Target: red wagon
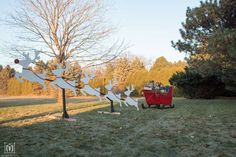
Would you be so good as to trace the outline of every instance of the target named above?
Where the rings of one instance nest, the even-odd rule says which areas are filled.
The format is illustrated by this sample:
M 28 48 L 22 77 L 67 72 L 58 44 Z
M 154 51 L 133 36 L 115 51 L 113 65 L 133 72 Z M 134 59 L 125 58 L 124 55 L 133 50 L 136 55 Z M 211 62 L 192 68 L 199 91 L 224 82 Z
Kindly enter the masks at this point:
M 168 88 L 166 93 L 156 92 L 158 91 L 152 90 L 143 90 L 143 92 L 146 102 L 148 106 L 149 107 L 153 106 L 157 106 L 157 108 L 174 108 L 174 105 L 172 101 L 173 99 L 173 87 L 169 86 L 171 87 L 166 87 Z M 142 106 L 145 110 L 145 104 L 142 104 Z

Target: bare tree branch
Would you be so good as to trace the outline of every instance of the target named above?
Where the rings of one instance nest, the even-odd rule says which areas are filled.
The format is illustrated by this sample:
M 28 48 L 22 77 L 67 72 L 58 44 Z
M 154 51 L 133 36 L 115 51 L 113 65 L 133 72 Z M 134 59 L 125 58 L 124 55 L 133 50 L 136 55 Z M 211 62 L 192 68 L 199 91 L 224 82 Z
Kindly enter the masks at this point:
M 103 6 L 101 0 L 22 0 L 22 8 L 18 9 L 15 14 L 11 15 L 11 19 L 8 23 L 19 28 L 23 31 L 22 36 L 18 36 L 22 41 L 27 42 L 27 45 L 40 45 L 40 50 L 46 55 L 55 59 L 60 63 L 64 63 L 68 61 L 78 61 L 87 67 L 91 66 L 100 65 L 109 61 L 115 58 L 126 49 L 123 42 L 121 43 L 115 42 L 109 46 L 105 41 L 108 39 L 112 32 L 113 28 L 109 26 L 107 26 L 103 20 Z M 19 53 L 19 49 L 12 49 L 16 52 Z M 32 49 L 38 49 L 33 46 Z

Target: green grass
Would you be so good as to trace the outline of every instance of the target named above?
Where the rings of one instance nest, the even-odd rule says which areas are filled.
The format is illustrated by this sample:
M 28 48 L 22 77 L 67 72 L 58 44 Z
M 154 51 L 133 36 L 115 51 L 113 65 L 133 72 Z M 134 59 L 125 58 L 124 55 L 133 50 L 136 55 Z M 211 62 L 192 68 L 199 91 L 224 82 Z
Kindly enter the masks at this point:
M 0 155 L 3 155 L 3 142 L 16 142 L 16 155 L 21 156 L 93 156 L 122 156 L 126 157 L 137 156 L 201 156 L 236 156 L 236 140 L 235 136 L 236 126 L 236 100 L 223 99 L 209 100 L 197 100 L 175 99 L 176 108 L 159 110 L 155 108 L 137 111 L 134 107 L 123 107 L 120 115 L 104 115 L 96 113 L 98 110 L 109 111 L 108 103 L 103 102 L 99 103 L 95 102 L 88 102 L 78 103 L 78 101 L 70 101 L 68 105 L 69 113 L 78 121 L 74 122 L 50 119 L 48 115 L 55 113 L 60 113 L 61 107 L 54 104 L 54 101 L 47 99 L 37 99 L 33 100 L 20 100 L 16 101 L 0 100 Z M 118 104 L 115 109 L 119 110 Z

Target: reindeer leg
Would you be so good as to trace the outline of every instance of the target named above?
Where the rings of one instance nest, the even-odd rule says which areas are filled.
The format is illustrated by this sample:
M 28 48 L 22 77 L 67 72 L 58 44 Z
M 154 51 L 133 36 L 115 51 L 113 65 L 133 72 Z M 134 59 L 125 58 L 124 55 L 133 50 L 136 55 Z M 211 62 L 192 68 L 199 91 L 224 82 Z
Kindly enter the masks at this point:
M 110 99 L 108 99 L 108 98 L 105 94 L 104 98 L 108 101 L 110 101 Z
M 37 82 L 43 86 L 43 90 L 46 90 L 46 86 L 44 82 L 45 81 L 40 79 L 34 82 Z
M 19 78 L 23 76 L 19 73 L 17 72 L 16 72 L 15 76 L 17 80 L 21 83 L 23 82 L 22 78 Z
M 55 90 L 56 86 L 55 82 L 51 82 L 51 85 Z
M 76 89 L 74 87 L 72 90 L 74 94 L 74 96 L 77 96 Z
M 137 99 L 137 102 L 135 106 L 136 106 L 138 112 L 139 110 L 139 101 Z
M 100 102 L 102 101 L 100 100 L 102 100 L 99 92 L 94 93 L 96 94 L 96 97 L 98 97 Z
M 122 101 L 119 101 L 120 105 L 121 108 L 122 106 Z
M 120 105 L 119 109 L 120 113 L 122 111 L 122 107 Z
M 47 89 L 45 83 L 41 84 L 43 85 L 43 89 L 46 90 Z
M 124 104 L 128 107 L 127 101 L 126 103 L 124 100 Z
M 80 91 L 84 96 L 88 96 L 87 95 L 84 90 L 85 89 L 80 89 Z
M 99 98 L 100 103 L 101 101 L 101 96 L 98 94 L 96 94 L 96 97 Z

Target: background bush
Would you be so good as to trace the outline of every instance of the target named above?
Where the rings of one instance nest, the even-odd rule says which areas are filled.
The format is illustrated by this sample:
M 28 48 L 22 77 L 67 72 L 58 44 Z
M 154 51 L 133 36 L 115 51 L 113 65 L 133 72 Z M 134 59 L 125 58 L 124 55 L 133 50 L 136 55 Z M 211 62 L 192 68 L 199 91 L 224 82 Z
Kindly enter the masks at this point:
M 183 93 L 184 97 L 189 98 L 205 98 L 209 99 L 223 94 L 225 85 L 224 84 L 218 76 L 214 75 L 204 77 L 198 73 L 190 70 L 188 69 L 187 68 L 185 72 L 178 72 L 171 77 L 169 81 L 170 81 L 171 85 L 173 85 L 177 87 Z

